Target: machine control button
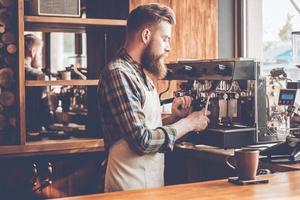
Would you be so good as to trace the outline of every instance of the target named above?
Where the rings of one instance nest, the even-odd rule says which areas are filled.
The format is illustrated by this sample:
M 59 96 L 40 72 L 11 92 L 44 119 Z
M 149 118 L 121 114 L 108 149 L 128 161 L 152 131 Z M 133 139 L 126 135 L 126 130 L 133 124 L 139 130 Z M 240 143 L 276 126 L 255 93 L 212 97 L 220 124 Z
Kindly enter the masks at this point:
M 223 64 L 217 64 L 215 68 L 216 73 L 223 76 L 231 76 L 232 74 L 232 69 L 229 67 Z

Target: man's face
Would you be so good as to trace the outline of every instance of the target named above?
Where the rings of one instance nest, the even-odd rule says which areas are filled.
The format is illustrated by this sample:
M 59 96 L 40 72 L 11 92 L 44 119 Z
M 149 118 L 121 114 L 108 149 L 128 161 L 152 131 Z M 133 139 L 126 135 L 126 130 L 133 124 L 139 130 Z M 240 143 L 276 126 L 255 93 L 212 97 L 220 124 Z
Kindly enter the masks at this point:
M 32 51 L 32 67 L 37 68 L 41 68 L 42 66 L 42 44 L 40 45 L 33 46 Z
M 157 26 L 152 29 L 151 33 L 151 39 L 144 51 L 142 55 L 141 63 L 144 68 L 152 74 L 159 79 L 164 78 L 167 72 L 167 68 L 165 64 L 164 63 L 165 58 L 170 50 L 170 45 L 169 41 L 171 36 L 171 26 L 168 22 L 162 21 Z

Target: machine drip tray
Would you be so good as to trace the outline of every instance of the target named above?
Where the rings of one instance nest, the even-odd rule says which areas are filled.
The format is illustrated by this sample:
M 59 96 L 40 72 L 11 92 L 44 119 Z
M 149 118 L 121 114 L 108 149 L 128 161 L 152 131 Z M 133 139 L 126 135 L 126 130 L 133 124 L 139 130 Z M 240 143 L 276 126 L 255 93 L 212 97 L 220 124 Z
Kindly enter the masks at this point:
M 255 128 L 253 127 L 251 127 L 239 124 L 235 124 L 231 126 L 225 126 L 219 125 L 215 127 L 209 128 L 206 130 L 213 131 L 223 133 L 229 133 L 238 132 L 251 131 L 255 131 Z
M 231 129 L 245 128 L 250 127 L 242 124 L 232 124 L 230 125 L 226 124 L 220 123 L 215 126 L 216 128 Z
M 239 125 L 234 125 L 236 126 L 229 127 L 223 128 L 225 127 L 215 127 L 206 129 L 203 133 L 194 135 L 193 139 L 191 141 L 192 143 L 197 144 L 204 144 L 212 146 L 215 146 L 223 148 L 237 148 L 248 145 L 251 145 L 255 143 L 255 138 L 256 128 L 252 127 L 245 126 Z

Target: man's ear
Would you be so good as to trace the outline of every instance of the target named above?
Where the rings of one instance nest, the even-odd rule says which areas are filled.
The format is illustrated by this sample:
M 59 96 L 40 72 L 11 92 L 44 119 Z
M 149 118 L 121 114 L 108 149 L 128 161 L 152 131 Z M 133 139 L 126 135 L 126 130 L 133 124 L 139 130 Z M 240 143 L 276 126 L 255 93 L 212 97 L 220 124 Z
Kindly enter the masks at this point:
M 145 28 L 142 32 L 142 40 L 145 45 L 146 45 L 150 42 L 151 38 L 151 31 L 147 28 Z

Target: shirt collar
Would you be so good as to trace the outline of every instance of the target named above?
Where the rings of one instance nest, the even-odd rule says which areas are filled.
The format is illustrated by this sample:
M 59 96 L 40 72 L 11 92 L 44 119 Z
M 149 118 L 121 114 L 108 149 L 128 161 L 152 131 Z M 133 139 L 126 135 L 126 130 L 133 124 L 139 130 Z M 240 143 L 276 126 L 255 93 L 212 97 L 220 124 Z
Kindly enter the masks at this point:
M 141 73 L 143 73 L 143 69 L 141 65 L 142 64 L 140 64 L 133 59 L 124 48 L 121 48 L 118 54 L 119 56 L 131 64 L 134 68 L 135 69 Z
M 119 56 L 130 64 L 131 64 L 134 69 L 138 72 L 143 79 L 145 84 L 146 84 L 147 88 L 149 84 L 148 82 L 147 77 L 147 76 L 143 69 L 142 65 L 134 60 L 128 53 L 125 48 L 121 48 L 118 53 Z

